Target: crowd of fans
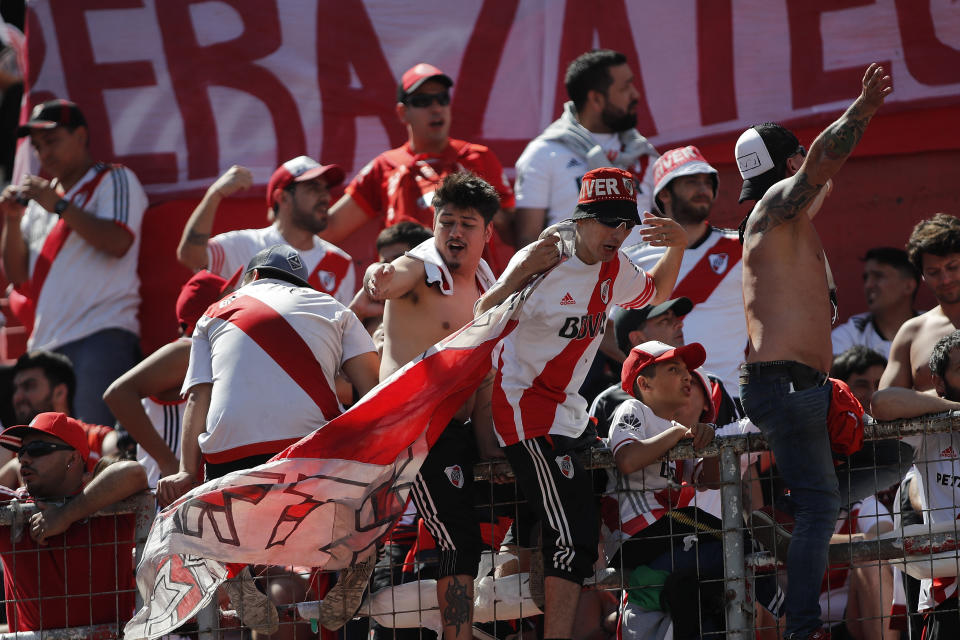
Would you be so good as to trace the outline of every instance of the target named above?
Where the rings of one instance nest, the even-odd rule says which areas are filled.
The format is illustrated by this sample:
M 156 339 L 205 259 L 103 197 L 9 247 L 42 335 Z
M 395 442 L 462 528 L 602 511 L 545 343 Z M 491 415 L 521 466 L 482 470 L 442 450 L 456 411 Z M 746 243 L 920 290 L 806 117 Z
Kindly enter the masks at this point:
M 144 358 L 139 350 L 137 257 L 147 197 L 130 169 L 95 161 L 88 151 L 89 128 L 79 106 L 61 99 L 38 104 L 16 133 L 29 138 L 46 177 L 31 175 L 0 193 L 2 261 L 12 310 L 29 332 L 28 351 L 13 368 L 13 404 L 18 424 L 0 433 L 0 444 L 14 453 L 0 470 L 10 500 L 35 502 L 44 508 L 0 540 L 9 630 L 35 630 L 124 621 L 133 615 L 130 518 L 88 518 L 103 506 L 149 487 L 164 507 L 203 482 L 258 465 L 324 425 L 429 347 L 528 286 L 518 325 L 495 350 L 491 370 L 432 447 L 414 484 L 408 509 L 380 550 L 332 578 L 305 568 L 250 567 L 225 585 L 223 599 L 259 637 L 309 637 L 309 624 L 280 624 L 275 605 L 319 598 L 321 626 L 349 637 L 427 636 L 431 631 L 352 622 L 365 592 L 428 576 L 434 578 L 443 637 L 692 638 L 725 632 L 721 511 L 716 458 L 667 461 L 666 452 L 688 438 L 697 449 L 720 437 L 760 430 L 773 451 L 743 455 L 745 549 L 770 552 L 787 570 L 757 575 L 750 590 L 763 638 L 889 638 L 921 625 L 929 638 L 958 637 L 956 577 L 938 576 L 917 586 L 883 562 L 857 568 L 830 558 L 829 544 L 880 536 L 908 511 L 930 525 L 955 521 L 956 452 L 950 433 L 851 446 L 865 409 L 883 421 L 960 408 L 960 219 L 940 213 L 862 257 L 866 311 L 831 330 L 832 274 L 810 221 L 829 194 L 835 175 L 892 87 L 882 69 L 871 64 L 855 103 L 806 150 L 789 130 L 769 122 L 746 130 L 736 145 L 746 216 L 739 232 L 710 224 L 719 174 L 695 146 L 658 152 L 636 129 L 637 90 L 624 55 L 599 49 L 581 55 L 567 69 L 564 114 L 526 147 L 512 187 L 492 150 L 449 137 L 452 78 L 425 62 L 402 74 L 395 109 L 409 141 L 372 159 L 333 204 L 330 192 L 346 179 L 342 168 L 301 155 L 278 166 L 266 189 L 268 227 L 210 235 L 220 202 L 253 185 L 251 171 L 236 164 L 211 184 L 184 227 L 176 258 L 195 272 L 176 301 L 180 338 Z M 529 573 L 529 596 L 545 616 L 534 621 L 473 625 L 474 587 L 484 550 L 509 552 L 515 560 L 495 571 Z M 357 282 L 354 260 L 336 245 L 370 219 L 379 219 L 378 259 Z M 475 462 L 506 457 L 516 485 L 473 480 Z M 583 466 L 580 453 L 605 444 L 613 453 L 616 468 L 597 473 Z M 921 313 L 913 303 L 922 282 L 931 288 L 939 306 Z M 621 591 L 593 589 L 606 567 L 620 572 Z M 890 617 L 895 602 L 926 618 Z

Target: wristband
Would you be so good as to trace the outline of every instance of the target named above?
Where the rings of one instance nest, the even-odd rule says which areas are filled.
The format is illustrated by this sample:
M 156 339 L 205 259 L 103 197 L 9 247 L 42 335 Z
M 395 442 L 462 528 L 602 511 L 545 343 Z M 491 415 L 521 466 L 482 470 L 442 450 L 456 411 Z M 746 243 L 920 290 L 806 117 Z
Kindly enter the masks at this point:
M 58 216 L 62 216 L 63 213 L 70 204 L 66 199 L 60 198 L 55 205 L 53 212 Z

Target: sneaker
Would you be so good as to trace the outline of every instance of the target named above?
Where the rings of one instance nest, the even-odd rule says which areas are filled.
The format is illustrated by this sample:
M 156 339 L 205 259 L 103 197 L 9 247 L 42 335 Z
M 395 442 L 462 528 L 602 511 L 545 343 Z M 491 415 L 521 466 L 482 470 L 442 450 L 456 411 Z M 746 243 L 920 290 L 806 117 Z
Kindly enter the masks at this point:
M 753 537 L 768 551 L 773 554 L 776 559 L 784 563 L 786 562 L 794 523 L 793 518 L 783 512 L 768 506 L 752 512 L 750 518 L 751 532 Z
M 226 592 L 235 611 L 243 624 L 258 633 L 271 634 L 277 631 L 279 624 L 279 618 L 276 608 L 268 596 L 258 590 L 248 567 L 244 567 L 238 576 L 223 583 L 223 587 Z
M 319 612 L 319 622 L 325 628 L 331 631 L 338 630 L 354 617 L 361 606 L 365 592 L 376 563 L 376 554 L 372 554 L 368 559 L 340 571 L 336 584 L 326 595 L 320 603 Z

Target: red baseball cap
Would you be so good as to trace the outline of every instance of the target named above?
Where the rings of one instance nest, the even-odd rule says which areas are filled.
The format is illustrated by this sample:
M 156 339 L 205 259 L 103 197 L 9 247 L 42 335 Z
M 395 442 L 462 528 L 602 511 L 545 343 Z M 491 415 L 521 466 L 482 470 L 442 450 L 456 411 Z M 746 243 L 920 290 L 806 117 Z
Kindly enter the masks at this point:
M 272 207 L 279 200 L 280 192 L 294 182 L 302 182 L 312 180 L 322 176 L 326 179 L 328 189 L 334 187 L 342 183 L 346 174 L 338 164 L 322 165 L 308 156 L 299 156 L 284 163 L 274 171 L 268 184 L 267 191 L 267 201 L 268 207 Z
M 652 364 L 676 358 L 681 358 L 691 372 L 700 367 L 704 363 L 706 355 L 703 346 L 699 343 L 693 343 L 679 347 L 674 347 L 658 341 L 649 341 L 633 348 L 624 362 L 621 374 L 621 385 L 623 390 L 633 396 L 633 384 L 641 370 Z
M 44 433 L 54 436 L 75 449 L 86 463 L 90 455 L 87 435 L 80 422 L 63 413 L 55 412 L 39 413 L 28 425 L 13 426 L 4 430 L 0 435 L 0 446 L 16 452 L 22 444 L 22 437 L 33 431 Z
M 192 334 L 196 323 L 209 306 L 218 301 L 232 285 L 240 273 L 239 269 L 229 281 L 208 271 L 202 270 L 193 275 L 181 288 L 176 303 L 176 315 L 178 322 L 188 336 Z
M 589 218 L 595 218 L 605 220 L 617 220 L 639 224 L 641 220 L 637 209 L 636 190 L 633 175 L 629 172 L 618 168 L 602 167 L 587 172 L 582 179 L 577 205 L 572 216 L 573 220 Z
M 706 374 L 702 368 L 698 368 L 690 371 L 693 379 L 699 382 L 705 394 L 709 407 L 700 417 L 700 422 L 713 423 L 717 418 L 718 409 L 717 404 L 717 399 L 714 395 L 713 386 Z
M 431 80 L 435 80 L 443 84 L 448 88 L 453 85 L 453 80 L 438 68 L 428 63 L 420 63 L 407 70 L 403 75 L 397 90 L 397 101 L 402 102 L 411 93 L 415 91 L 425 82 Z

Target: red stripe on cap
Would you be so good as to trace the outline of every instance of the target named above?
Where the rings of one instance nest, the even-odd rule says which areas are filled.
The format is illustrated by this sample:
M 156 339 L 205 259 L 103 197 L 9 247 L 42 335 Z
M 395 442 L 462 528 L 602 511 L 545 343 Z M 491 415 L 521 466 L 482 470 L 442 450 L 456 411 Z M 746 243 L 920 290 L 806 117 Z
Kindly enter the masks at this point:
M 330 420 L 340 414 L 339 404 L 320 363 L 312 356 L 312 349 L 282 315 L 258 299 L 248 296 L 240 296 L 221 308 L 215 310 L 211 317 L 233 323 L 262 348 L 310 397 L 320 409 L 326 419 Z

